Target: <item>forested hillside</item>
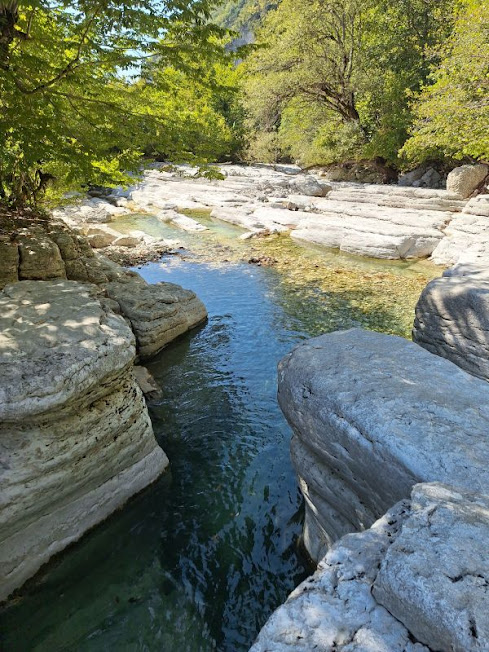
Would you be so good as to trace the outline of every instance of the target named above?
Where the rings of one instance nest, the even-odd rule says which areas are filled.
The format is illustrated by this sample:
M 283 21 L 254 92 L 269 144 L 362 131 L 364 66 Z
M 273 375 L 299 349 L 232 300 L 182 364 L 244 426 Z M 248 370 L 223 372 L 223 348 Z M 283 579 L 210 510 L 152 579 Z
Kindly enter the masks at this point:
M 268 14 L 256 36 L 261 47 L 245 62 L 244 95 L 251 134 L 249 155 L 261 160 L 287 156 L 308 165 L 353 159 L 382 157 L 394 166 L 405 166 L 428 159 L 465 158 L 488 159 L 489 151 L 486 127 L 489 91 L 489 4 L 484 0 L 442 0 L 433 4 L 417 0 L 328 0 L 321 3 L 311 0 L 298 4 L 293 0 L 282 0 L 277 10 Z

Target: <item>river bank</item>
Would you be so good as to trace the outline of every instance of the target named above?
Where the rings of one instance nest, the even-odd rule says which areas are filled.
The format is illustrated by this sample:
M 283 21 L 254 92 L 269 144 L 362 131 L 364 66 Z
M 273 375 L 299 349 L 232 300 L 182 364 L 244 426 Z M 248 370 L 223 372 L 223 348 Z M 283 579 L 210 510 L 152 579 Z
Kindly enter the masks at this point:
M 296 244 L 282 237 L 245 241 L 236 237 L 243 230 L 208 218 L 208 230 L 199 235 L 183 234 L 184 251 L 138 269 L 147 282 L 170 281 L 194 289 L 209 310 L 210 324 L 194 336 L 187 336 L 147 363 L 164 396 L 149 406 L 155 435 L 171 460 L 171 479 L 165 476 L 144 494 L 81 541 L 42 573 L 0 617 L 2 631 L 10 649 L 53 649 L 65 639 L 81 649 L 99 649 L 103 645 L 143 638 L 153 650 L 164 640 L 182 650 L 247 649 L 267 616 L 308 572 L 296 547 L 301 529 L 299 508 L 301 502 L 288 452 L 290 432 L 275 403 L 276 364 L 295 342 L 319 333 L 358 324 L 407 335 L 417 297 L 428 280 L 440 274 L 437 267 L 413 262 L 370 261 Z M 128 228 L 145 220 L 154 227 L 150 216 L 124 217 Z M 272 257 L 276 262 L 270 266 L 248 263 L 249 258 Z M 28 633 L 22 624 L 28 616 L 31 623 Z
M 163 478 L 120 514 L 115 515 L 41 573 L 0 616 L 11 649 L 52 649 L 66 639 L 78 648 L 90 650 L 130 640 L 158 650 L 162 644 L 184 650 L 247 650 L 266 618 L 308 572 L 297 548 L 301 530 L 300 497 L 288 453 L 289 429 L 275 404 L 276 364 L 294 344 L 321 333 L 360 327 L 409 338 L 414 318 L 414 308 L 427 282 L 440 276 L 442 269 L 425 260 L 374 260 L 308 244 L 288 237 L 289 229 L 257 228 L 254 233 L 211 215 L 208 207 L 188 194 L 186 207 L 165 208 L 165 218 L 151 213 L 132 213 L 126 204 L 115 218 L 104 202 L 89 205 L 78 222 L 64 227 L 60 221 L 2 242 L 18 254 L 2 259 L 8 263 L 2 276 L 19 287 L 41 267 L 45 278 L 71 278 L 75 268 L 81 282 L 94 281 L 107 309 L 125 313 L 133 329 L 140 356 L 146 357 L 161 394 L 150 402 L 151 421 L 159 444 L 169 453 L 173 479 Z M 166 292 L 163 304 L 196 297 L 175 288 L 168 294 L 167 280 L 192 287 L 207 306 L 211 320 L 205 328 L 185 337 L 154 357 L 155 353 L 191 325 L 154 344 L 154 328 L 145 325 L 138 308 L 143 295 Z M 447 281 L 465 289 L 453 304 L 452 321 L 458 329 L 458 342 L 439 350 L 448 358 L 473 345 L 473 321 L 464 326 L 455 313 L 468 297 L 485 297 L 480 279 L 467 295 L 467 284 L 474 284 L 474 273 L 460 266 L 454 275 L 435 280 L 437 296 L 444 296 Z M 418 306 L 419 333 L 429 313 L 431 330 L 446 322 L 444 305 L 431 301 L 431 283 L 425 291 L 428 309 Z M 142 280 L 108 261 L 102 253 L 135 264 L 159 255 L 158 246 L 169 254 L 156 262 L 138 265 Z M 34 610 L 40 614 L 36 626 L 24 633 L 22 623 Z M 122 538 L 119 547 L 107 546 L 113 536 Z M 42 606 L 56 604 L 53 614 Z M 288 216 L 301 211 L 284 208 Z

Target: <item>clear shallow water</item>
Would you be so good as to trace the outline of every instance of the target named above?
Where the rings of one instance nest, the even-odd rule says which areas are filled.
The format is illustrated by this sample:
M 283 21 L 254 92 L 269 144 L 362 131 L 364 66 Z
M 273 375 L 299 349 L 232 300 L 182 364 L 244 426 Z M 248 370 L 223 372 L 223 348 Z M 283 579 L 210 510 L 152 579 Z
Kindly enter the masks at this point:
M 236 244 L 234 228 L 201 236 L 198 248 L 193 236 L 186 236 L 188 246 L 194 244 L 196 252 L 186 260 L 175 258 L 147 265 L 140 271 L 149 282 L 165 280 L 193 288 L 208 306 L 209 324 L 173 344 L 148 365 L 163 390 L 163 398 L 150 407 L 157 438 L 170 457 L 172 471 L 49 566 L 0 616 L 0 648 L 7 650 L 132 650 L 194 652 L 247 650 L 268 616 L 308 572 L 296 544 L 301 530 L 301 502 L 288 454 L 290 432 L 276 404 L 276 362 L 298 342 L 313 334 L 359 324 L 402 335 L 411 321 L 415 299 L 428 277 L 437 271 L 404 264 L 371 263 L 312 248 L 303 249 L 282 239 Z M 270 269 L 237 262 L 255 254 L 274 256 L 277 263 Z

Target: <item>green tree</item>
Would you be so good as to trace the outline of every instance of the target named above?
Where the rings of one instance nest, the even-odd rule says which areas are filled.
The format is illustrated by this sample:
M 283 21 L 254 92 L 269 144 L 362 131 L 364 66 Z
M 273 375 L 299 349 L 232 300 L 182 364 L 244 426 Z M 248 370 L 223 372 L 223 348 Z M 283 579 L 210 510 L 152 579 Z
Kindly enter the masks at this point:
M 456 159 L 467 158 L 489 162 L 489 6 L 486 0 L 462 0 L 457 6 L 454 32 L 440 50 L 441 63 L 434 72 L 431 85 L 426 85 L 415 107 L 416 120 L 413 135 L 404 146 L 403 153 L 410 161 L 419 162 L 429 158 L 450 157 Z
M 0 156 L 0 201 L 18 205 L 35 200 L 54 176 L 58 179 L 60 188 L 87 182 L 114 183 L 127 179 L 125 173 L 138 167 L 148 133 L 164 134 L 173 154 L 182 143 L 175 133 L 177 120 L 168 121 L 168 112 L 161 116 L 145 104 L 151 93 L 138 94 L 141 87 L 137 79 L 143 62 L 157 59 L 159 67 L 188 74 L 191 57 L 198 58 L 201 68 L 223 52 L 221 31 L 208 23 L 209 0 L 184 1 L 180 0 L 139 0 L 131 3 L 108 0 L 78 0 L 72 2 L 45 0 L 35 0 L 26 3 L 4 2 L 0 8 L 0 137 L 3 141 Z M 200 144 L 195 143 L 193 148 L 197 155 Z
M 282 0 L 278 9 L 269 14 L 257 38 L 262 45 L 247 61 L 248 74 L 245 86 L 245 100 L 252 126 L 258 134 L 275 132 L 277 141 L 283 144 L 283 153 L 296 156 L 297 142 L 301 140 L 304 146 L 302 161 L 310 164 L 330 161 L 335 158 L 335 143 L 337 141 L 336 158 L 382 156 L 395 163 L 399 147 L 404 143 L 411 120 L 409 100 L 419 89 L 428 74 L 432 46 L 445 37 L 449 24 L 447 20 L 453 0 L 430 3 L 423 0 L 307 0 L 298 7 L 293 0 Z M 301 111 L 296 121 L 292 118 L 294 110 Z M 302 137 L 298 138 L 301 121 L 304 126 Z

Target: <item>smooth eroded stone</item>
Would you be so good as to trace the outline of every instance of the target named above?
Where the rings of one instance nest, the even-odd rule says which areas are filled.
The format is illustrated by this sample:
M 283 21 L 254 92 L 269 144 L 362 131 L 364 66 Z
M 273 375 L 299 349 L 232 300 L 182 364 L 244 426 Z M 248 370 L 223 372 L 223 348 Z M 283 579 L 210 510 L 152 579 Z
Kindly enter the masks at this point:
M 489 380 L 489 275 L 475 273 L 471 275 L 457 275 L 445 276 L 430 282 L 424 290 L 417 304 L 413 333 L 413 340 L 432 353 L 448 359 L 475 376 Z
M 126 321 L 103 307 L 96 297 L 97 288 L 70 281 L 25 281 L 7 287 L 0 295 L 0 502 L 0 601 L 19 587 L 53 556 L 120 507 L 133 495 L 155 480 L 168 465 L 168 459 L 155 440 L 143 395 L 132 373 L 135 352 L 134 337 Z
M 472 493 L 439 484 L 429 484 L 416 486 L 412 494 L 412 514 L 404 523 L 401 531 L 383 559 L 373 590 L 374 597 L 418 639 L 434 650 L 480 651 L 489 649 L 489 496 Z
M 482 164 L 476 165 L 464 165 L 456 168 L 450 172 L 447 178 L 447 191 L 455 194 L 462 198 L 467 198 L 473 193 L 489 174 L 489 166 Z
M 148 358 L 156 354 L 175 338 L 201 323 L 207 318 L 207 312 L 205 306 L 192 291 L 186 290 L 177 285 L 169 283 L 148 284 L 140 277 L 136 275 L 123 281 L 117 281 L 106 284 L 107 296 L 118 303 L 122 313 L 129 321 L 136 338 L 138 355 L 142 359 Z
M 260 633 L 250 652 L 309 652 L 316 650 L 323 652 L 428 652 L 428 648 L 415 642 L 407 629 L 383 607 L 376 602 L 371 592 L 381 562 L 409 514 L 409 502 L 405 501 L 398 504 L 369 529 L 361 533 L 347 535 L 336 543 L 321 562 L 316 573 L 300 585 L 271 617 Z
M 306 500 L 305 544 L 313 558 L 318 561 L 333 541 L 346 533 L 367 528 L 394 504 L 409 495 L 414 483 L 435 481 L 448 482 L 476 491 L 489 492 L 489 384 L 466 373 L 449 361 L 431 354 L 415 344 L 400 338 L 356 329 L 318 337 L 296 347 L 279 365 L 279 403 L 294 432 L 291 449 L 293 462 Z
M 398 208 L 361 202 L 328 199 L 315 201 L 316 214 L 310 214 L 302 220 L 291 234 L 293 238 L 341 250 L 348 253 L 378 258 L 391 259 L 422 258 L 430 255 L 442 239 L 444 226 L 453 218 L 453 213 L 439 210 L 417 210 L 405 208 Z
M 488 216 L 464 212 L 455 216 L 445 231 L 445 236 L 437 246 L 433 253 L 432 258 L 434 263 L 443 265 L 458 264 L 474 264 L 487 267 L 489 263 L 489 220 Z

